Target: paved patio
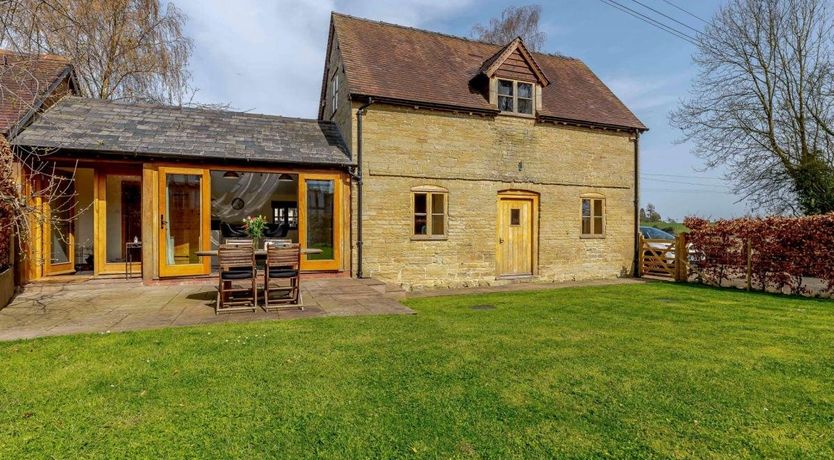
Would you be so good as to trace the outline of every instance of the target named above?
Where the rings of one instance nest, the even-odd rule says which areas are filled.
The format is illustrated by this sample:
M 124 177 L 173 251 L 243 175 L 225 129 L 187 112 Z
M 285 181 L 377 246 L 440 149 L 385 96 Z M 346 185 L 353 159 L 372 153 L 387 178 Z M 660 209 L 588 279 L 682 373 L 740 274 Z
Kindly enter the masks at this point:
M 202 282 L 194 284 L 144 286 L 140 281 L 112 280 L 87 280 L 72 282 L 47 282 L 31 284 L 6 307 L 0 311 L 0 340 L 13 340 L 43 336 L 82 333 L 110 332 L 203 324 L 244 322 L 271 319 L 279 320 L 311 317 L 400 314 L 415 313 L 396 300 L 403 297 L 403 292 L 375 280 L 339 278 L 302 279 L 303 311 L 287 310 L 276 312 L 265 312 L 260 309 L 253 313 L 231 313 L 214 315 L 216 288 L 214 283 Z

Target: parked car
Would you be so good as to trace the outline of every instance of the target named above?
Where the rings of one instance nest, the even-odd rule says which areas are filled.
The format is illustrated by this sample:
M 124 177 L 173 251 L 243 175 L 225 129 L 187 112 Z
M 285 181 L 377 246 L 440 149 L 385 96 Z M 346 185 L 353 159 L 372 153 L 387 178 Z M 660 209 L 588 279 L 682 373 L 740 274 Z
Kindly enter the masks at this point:
M 675 240 L 675 236 L 662 230 L 653 227 L 645 226 L 641 226 L 640 231 L 644 238 L 647 239 L 671 240 Z

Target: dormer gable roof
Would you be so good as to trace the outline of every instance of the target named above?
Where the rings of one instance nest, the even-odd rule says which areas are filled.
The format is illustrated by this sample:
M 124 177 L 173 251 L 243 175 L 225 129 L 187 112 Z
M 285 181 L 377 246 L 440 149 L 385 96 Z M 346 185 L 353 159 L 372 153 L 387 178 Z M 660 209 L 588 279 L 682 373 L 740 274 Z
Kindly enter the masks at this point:
M 517 37 L 510 42 L 485 61 L 478 72 L 489 78 L 494 77 L 497 71 L 507 64 L 508 59 L 516 53 L 521 57 L 542 87 L 546 87 L 550 82 L 540 66 L 532 54 L 526 48 L 521 37 Z

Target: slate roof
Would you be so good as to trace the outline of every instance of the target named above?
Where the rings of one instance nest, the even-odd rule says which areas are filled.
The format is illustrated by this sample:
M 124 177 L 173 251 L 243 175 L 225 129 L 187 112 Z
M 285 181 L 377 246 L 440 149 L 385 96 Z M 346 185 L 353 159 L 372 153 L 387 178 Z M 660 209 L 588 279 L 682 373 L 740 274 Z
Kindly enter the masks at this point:
M 0 49 L 0 134 L 8 135 L 10 130 L 26 115 L 33 109 L 39 107 L 42 100 L 58 82 L 69 76 L 71 69 L 69 62 L 63 58 L 49 55 L 33 56 L 23 55 L 6 50 Z
M 481 70 L 485 62 L 499 52 L 503 46 L 392 24 L 332 13 L 332 35 L 338 41 L 346 76 L 347 89 L 351 95 L 368 96 L 413 102 L 421 102 L 457 108 L 497 112 L 482 93 L 471 88 L 469 83 Z M 531 53 L 550 82 L 543 90 L 540 116 L 564 120 L 643 130 L 648 129 L 582 61 L 574 58 L 540 53 Z
M 127 153 L 158 157 L 171 157 L 254 161 L 261 162 L 330 165 L 343 165 L 351 163 L 350 155 L 336 125 L 331 122 L 236 112 L 142 104 L 127 104 L 77 97 L 65 97 L 45 112 L 15 139 L 13 145 L 95 151 L 106 153 Z

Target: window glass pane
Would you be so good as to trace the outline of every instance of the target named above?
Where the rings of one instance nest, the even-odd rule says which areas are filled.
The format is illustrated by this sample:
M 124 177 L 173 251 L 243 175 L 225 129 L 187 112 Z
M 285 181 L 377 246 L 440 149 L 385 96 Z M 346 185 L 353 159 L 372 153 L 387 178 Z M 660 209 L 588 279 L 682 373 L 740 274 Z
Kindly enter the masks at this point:
M 167 225 L 165 225 L 167 241 L 167 252 L 166 256 L 168 265 L 193 264 L 201 263 L 201 259 L 195 253 L 200 250 L 202 237 L 201 200 L 202 175 L 168 174 L 166 180 L 167 207 L 166 211 Z
M 432 215 L 432 235 L 445 235 L 445 216 L 441 214 L 442 215 Z
M 444 200 L 445 196 L 442 194 L 432 194 L 432 214 L 444 214 Z
M 518 97 L 523 98 L 532 99 L 532 85 L 527 83 L 518 83 Z
M 498 100 L 499 104 L 499 110 L 504 111 L 509 111 L 509 112 L 513 111 L 513 101 L 512 97 L 499 96 Z
M 334 195 L 335 185 L 333 180 L 306 180 L 307 194 L 307 244 L 309 248 L 322 249 L 322 254 L 307 254 L 308 260 L 333 260 L 334 256 Z
M 522 99 L 518 99 L 518 113 L 531 114 L 533 113 L 533 107 L 532 100 Z
M 498 80 L 498 94 L 502 95 L 513 96 L 513 82 L 505 80 Z
M 520 225 L 520 209 L 511 209 L 511 224 L 512 226 L 516 226 Z
M 595 217 L 594 220 L 594 229 L 593 233 L 596 235 L 602 235 L 603 233 L 603 221 L 602 217 Z
M 427 195 L 423 193 L 419 193 L 414 195 L 414 207 L 415 213 L 427 213 Z
M 591 218 L 589 217 L 582 217 L 582 228 L 581 232 L 583 235 L 587 235 L 591 233 Z
M 425 215 L 414 215 L 414 235 L 427 235 L 428 233 L 427 223 L 427 219 Z
M 582 202 L 582 211 L 581 213 L 583 217 L 590 216 L 591 216 L 591 204 L 589 199 L 583 199 Z
M 603 214 L 603 201 L 601 200 L 593 200 L 594 204 L 594 216 L 597 217 L 601 217 Z

